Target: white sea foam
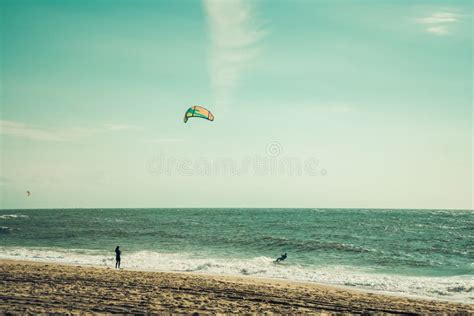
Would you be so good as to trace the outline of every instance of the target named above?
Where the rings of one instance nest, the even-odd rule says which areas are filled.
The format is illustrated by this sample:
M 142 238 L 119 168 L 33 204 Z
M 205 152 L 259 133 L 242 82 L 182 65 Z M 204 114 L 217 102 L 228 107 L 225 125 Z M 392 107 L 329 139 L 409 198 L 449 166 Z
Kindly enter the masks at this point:
M 241 275 L 263 278 L 275 278 L 295 281 L 312 282 L 351 287 L 366 290 L 383 292 L 389 294 L 474 303 L 474 282 L 473 275 L 446 277 L 421 277 L 368 273 L 354 267 L 336 266 L 312 267 L 290 264 L 291 263 L 275 264 L 272 258 L 264 257 L 256 257 L 247 259 L 227 258 L 198 258 L 190 254 L 179 253 L 179 254 L 162 253 L 145 251 L 124 254 L 122 258 L 122 267 L 129 269 L 151 271 L 173 271 L 228 275 Z M 6 259 L 40 261 L 85 265 L 113 267 L 115 263 L 113 254 L 90 250 L 75 250 L 40 248 L 20 248 L 0 247 L 0 259 Z
M 28 218 L 28 216 L 27 215 L 19 214 L 3 214 L 5 215 L 0 215 L 0 219 L 6 219 L 23 218 Z

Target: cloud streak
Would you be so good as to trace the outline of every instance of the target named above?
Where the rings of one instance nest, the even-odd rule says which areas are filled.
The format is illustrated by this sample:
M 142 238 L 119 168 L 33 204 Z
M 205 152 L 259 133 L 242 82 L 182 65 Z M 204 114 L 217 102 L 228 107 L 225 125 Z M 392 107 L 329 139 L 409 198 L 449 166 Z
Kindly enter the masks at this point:
M 137 126 L 124 124 L 107 124 L 97 127 L 85 128 L 81 127 L 65 128 L 48 128 L 36 125 L 27 124 L 22 122 L 0 120 L 0 135 L 8 136 L 36 141 L 54 141 L 58 142 L 71 141 L 78 139 L 89 137 L 99 134 L 98 133 L 141 129 Z
M 450 33 L 448 29 L 448 24 L 459 22 L 460 16 L 454 13 L 450 12 L 438 12 L 423 18 L 416 19 L 418 23 L 426 26 L 425 31 L 431 34 L 441 36 L 449 35 Z
M 110 123 L 104 125 L 105 128 L 110 131 L 116 131 L 135 130 L 141 130 L 142 128 L 142 127 L 134 125 L 128 124 L 118 124 Z
M 181 142 L 185 140 L 181 138 L 158 138 L 156 139 L 148 139 L 143 141 L 146 143 L 162 144 L 165 143 L 172 143 Z
M 436 26 L 428 27 L 426 30 L 427 32 L 432 34 L 441 36 L 444 35 L 448 35 L 449 33 L 447 27 L 443 25 L 438 25 L 440 26 Z
M 255 18 L 255 11 L 250 3 L 239 0 L 229 0 L 225 1 L 217 0 L 204 0 L 203 3 L 207 16 L 212 42 L 210 61 L 210 68 L 211 84 L 213 89 L 214 99 L 217 106 L 225 106 L 230 100 L 238 83 L 241 72 L 244 66 L 257 56 L 259 49 L 258 43 L 264 36 L 266 32 L 262 28 Z

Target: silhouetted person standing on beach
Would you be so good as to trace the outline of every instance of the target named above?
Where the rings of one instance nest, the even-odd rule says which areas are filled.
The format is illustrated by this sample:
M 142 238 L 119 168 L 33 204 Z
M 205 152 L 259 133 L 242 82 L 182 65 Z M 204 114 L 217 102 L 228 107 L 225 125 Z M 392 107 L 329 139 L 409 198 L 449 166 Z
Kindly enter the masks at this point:
M 118 245 L 115 250 L 116 258 L 116 263 L 115 267 L 119 269 L 120 268 L 121 258 L 121 252 Z

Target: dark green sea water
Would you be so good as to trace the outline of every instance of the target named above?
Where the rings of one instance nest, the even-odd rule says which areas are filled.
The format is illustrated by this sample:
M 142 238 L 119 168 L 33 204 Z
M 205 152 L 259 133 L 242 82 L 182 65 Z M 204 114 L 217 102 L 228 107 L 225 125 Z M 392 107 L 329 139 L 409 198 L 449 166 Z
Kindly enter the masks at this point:
M 336 284 L 401 294 L 474 302 L 474 211 L 322 209 L 69 209 L 65 210 L 0 210 L 0 258 L 49 261 L 112 266 L 115 246 L 120 244 L 123 254 L 123 267 L 146 270 L 188 271 L 218 274 L 234 274 Z M 288 259 L 282 264 L 273 264 L 273 259 L 283 252 L 288 252 Z

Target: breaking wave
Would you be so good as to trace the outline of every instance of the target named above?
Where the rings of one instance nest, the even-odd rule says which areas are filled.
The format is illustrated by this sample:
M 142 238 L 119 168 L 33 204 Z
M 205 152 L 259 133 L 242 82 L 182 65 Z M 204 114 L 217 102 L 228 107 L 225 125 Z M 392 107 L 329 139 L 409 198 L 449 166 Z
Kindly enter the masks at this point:
M 122 259 L 122 266 L 127 269 L 147 271 L 187 272 L 221 275 L 249 276 L 259 278 L 269 278 L 284 279 L 292 281 L 311 282 L 342 286 L 397 295 L 474 303 L 474 282 L 471 276 L 433 277 L 419 277 L 373 273 L 358 268 L 346 266 L 309 266 L 285 263 L 275 264 L 272 258 L 263 256 L 250 258 L 204 258 L 188 253 L 162 253 L 150 251 L 139 251 L 125 254 Z M 0 247 L 0 259 L 7 259 L 36 261 L 95 266 L 114 267 L 114 256 L 103 251 L 95 250 L 48 248 Z

